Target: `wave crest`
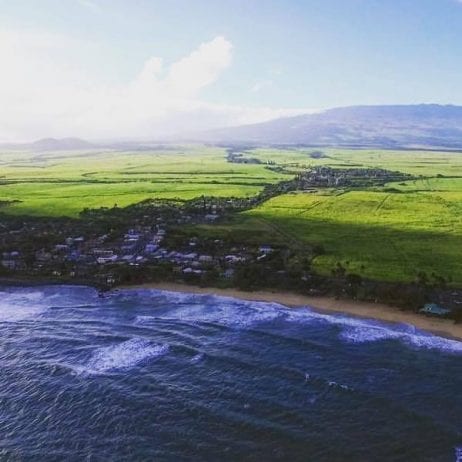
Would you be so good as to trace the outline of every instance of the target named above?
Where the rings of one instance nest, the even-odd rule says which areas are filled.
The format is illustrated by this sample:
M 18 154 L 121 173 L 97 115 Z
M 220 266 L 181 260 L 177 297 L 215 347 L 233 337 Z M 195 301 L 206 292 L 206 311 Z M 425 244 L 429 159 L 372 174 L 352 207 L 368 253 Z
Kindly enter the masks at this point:
M 164 355 L 168 352 L 169 346 L 165 344 L 151 344 L 148 340 L 140 338 L 133 338 L 118 344 L 105 347 L 103 347 L 95 351 L 85 366 L 81 368 L 81 372 L 85 372 L 91 374 L 97 374 L 119 370 L 126 370 L 131 368 L 146 360 Z

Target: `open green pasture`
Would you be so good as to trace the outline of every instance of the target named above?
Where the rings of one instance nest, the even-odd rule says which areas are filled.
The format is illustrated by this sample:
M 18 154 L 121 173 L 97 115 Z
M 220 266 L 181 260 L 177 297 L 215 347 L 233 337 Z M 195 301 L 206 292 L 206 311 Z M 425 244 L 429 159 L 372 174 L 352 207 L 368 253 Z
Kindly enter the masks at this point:
M 36 153 L 26 152 L 6 152 L 0 154 L 0 201 L 15 201 L 1 210 L 13 214 L 56 216 L 75 216 L 85 208 L 124 206 L 139 202 L 148 198 L 159 198 L 185 200 L 204 195 L 245 197 L 257 194 L 266 184 L 280 181 L 288 176 L 268 170 L 264 165 L 233 164 L 226 161 L 226 153 L 224 149 L 201 146 L 186 146 L 148 151 L 121 152 L 111 151 L 51 152 Z
M 313 265 L 320 273 L 329 274 L 339 261 L 347 270 L 372 279 L 395 281 L 413 281 L 420 271 L 444 277 L 458 286 L 462 286 L 462 154 L 453 152 L 369 150 L 301 148 L 282 149 L 258 148 L 246 152 L 246 156 L 259 159 L 263 162 L 295 170 L 312 166 L 323 165 L 339 168 L 382 168 L 412 174 L 417 179 L 363 190 L 327 190 L 286 194 L 272 199 L 253 210 L 243 213 L 238 226 L 249 234 L 265 236 L 269 241 L 268 226 L 274 231 L 273 243 L 282 240 L 303 246 L 322 246 L 326 253 L 315 258 Z
M 441 175 L 448 177 L 462 177 L 462 154 L 457 152 L 450 152 L 398 150 L 315 148 L 298 148 L 284 149 L 258 148 L 247 151 L 247 156 L 257 158 L 264 162 L 273 162 L 279 165 L 298 167 L 304 167 L 324 165 L 336 168 L 382 168 L 411 174 L 417 176 L 431 177 Z
M 326 253 L 314 259 L 314 266 L 320 273 L 329 274 L 339 261 L 347 270 L 372 279 L 395 281 L 413 281 L 419 271 L 425 271 L 429 276 L 433 273 L 451 280 L 458 285 L 462 285 L 462 192 L 423 192 L 395 193 L 372 191 L 352 191 L 341 194 L 331 193 L 293 193 L 273 198 L 255 209 L 244 213 L 253 219 L 258 218 L 271 223 L 301 242 L 311 245 L 322 245 Z

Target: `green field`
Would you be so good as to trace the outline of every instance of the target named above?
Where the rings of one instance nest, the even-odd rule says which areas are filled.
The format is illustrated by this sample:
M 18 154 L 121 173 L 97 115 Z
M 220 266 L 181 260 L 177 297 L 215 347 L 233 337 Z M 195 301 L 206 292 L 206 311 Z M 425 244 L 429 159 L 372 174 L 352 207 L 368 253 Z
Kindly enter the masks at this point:
M 287 233 L 308 244 L 322 245 L 327 253 L 315 258 L 314 265 L 320 273 L 329 274 L 339 261 L 350 271 L 370 278 L 382 280 L 413 280 L 419 271 L 425 271 L 429 275 L 433 272 L 462 285 L 462 193 L 435 194 L 431 193 L 394 193 L 363 191 L 353 191 L 338 195 L 299 193 L 276 197 L 246 214 L 274 223 Z
M 248 155 L 264 161 L 272 161 L 280 165 L 296 167 L 301 166 L 305 167 L 323 165 L 339 168 L 349 168 L 356 167 L 361 168 L 376 167 L 399 171 L 417 176 L 433 177 L 439 175 L 462 178 L 462 153 L 450 152 L 416 151 L 374 150 L 366 149 L 343 149 L 294 148 L 285 150 L 275 149 L 253 149 Z M 312 157 L 313 152 L 321 152 L 323 157 L 319 158 Z
M 19 201 L 1 209 L 6 213 L 42 216 L 76 216 L 85 208 L 125 206 L 150 198 L 187 200 L 203 195 L 246 197 L 256 195 L 266 184 L 278 182 L 288 176 L 273 172 L 260 165 L 234 164 L 226 162 L 226 150 L 201 146 L 188 146 L 174 149 L 132 152 L 99 151 L 65 153 L 59 152 L 34 153 L 20 152 L 2 153 L 0 157 L 0 201 Z
M 350 190 L 324 190 L 286 194 L 272 199 L 252 210 L 243 213 L 230 224 L 219 225 L 213 228 L 201 227 L 203 232 L 228 233 L 252 241 L 264 240 L 292 244 L 297 248 L 322 246 L 326 252 L 313 260 L 314 268 L 327 275 L 339 262 L 350 271 L 374 279 L 393 281 L 412 281 L 421 270 L 452 280 L 454 285 L 462 286 L 462 155 L 458 153 L 414 151 L 352 150 L 302 148 L 284 149 L 259 148 L 246 152 L 246 156 L 260 159 L 263 164 L 239 164 L 227 162 L 225 149 L 203 146 L 185 146 L 132 152 L 94 151 L 73 153 L 51 152 L 40 153 L 8 152 L 0 154 L 0 201 L 19 201 L 3 207 L 1 212 L 41 216 L 77 216 L 83 208 L 125 206 L 149 198 L 189 199 L 203 195 L 248 197 L 257 194 L 266 185 L 290 178 L 300 169 L 317 165 L 326 165 L 338 168 L 356 168 L 378 167 L 411 174 L 418 179 L 371 188 Z
M 320 273 L 329 274 L 339 261 L 349 271 L 374 279 L 392 281 L 413 281 L 421 270 L 430 275 L 434 273 L 452 281 L 454 285 L 462 286 L 462 155 L 457 153 L 414 151 L 344 150 L 328 149 L 322 150 L 323 157 L 314 160 L 310 154 L 314 149 L 293 149 L 285 156 L 282 150 L 257 149 L 251 155 L 258 158 L 294 168 L 298 166 L 327 165 L 338 168 L 359 167 L 377 167 L 409 173 L 420 178 L 400 183 L 391 183 L 382 188 L 348 191 L 324 191 L 289 194 L 273 198 L 259 207 L 245 214 L 253 219 L 257 218 L 276 225 L 278 229 L 302 243 L 313 245 L 322 245 L 326 252 L 314 260 L 313 265 Z

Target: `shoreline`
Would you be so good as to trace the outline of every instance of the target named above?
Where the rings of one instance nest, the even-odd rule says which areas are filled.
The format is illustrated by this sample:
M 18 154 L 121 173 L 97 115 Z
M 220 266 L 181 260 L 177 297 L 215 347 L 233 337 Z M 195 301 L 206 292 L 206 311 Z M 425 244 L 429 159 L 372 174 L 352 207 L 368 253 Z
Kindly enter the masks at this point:
M 229 297 L 250 301 L 273 302 L 292 308 L 297 308 L 306 306 L 323 313 L 345 314 L 351 316 L 394 323 L 403 323 L 412 325 L 419 329 L 444 337 L 462 341 L 462 324 L 454 324 L 454 320 L 428 317 L 409 311 L 404 311 L 398 308 L 385 304 L 334 298 L 325 296 L 311 296 L 298 294 L 290 292 L 263 290 L 248 292 L 232 288 L 221 288 L 205 287 L 169 282 L 155 282 L 135 285 L 120 285 L 113 289 L 131 290 L 136 289 L 152 289 L 176 292 L 198 294 L 205 294 Z

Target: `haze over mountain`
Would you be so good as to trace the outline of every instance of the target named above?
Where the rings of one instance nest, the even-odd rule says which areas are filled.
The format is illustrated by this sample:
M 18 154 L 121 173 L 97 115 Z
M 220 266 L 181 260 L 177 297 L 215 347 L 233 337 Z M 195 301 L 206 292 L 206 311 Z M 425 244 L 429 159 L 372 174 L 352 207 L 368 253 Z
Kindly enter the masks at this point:
M 95 148 L 145 150 L 153 149 L 161 143 L 166 148 L 171 143 L 190 141 L 223 144 L 338 146 L 343 147 L 422 148 L 462 149 L 462 106 L 427 104 L 415 105 L 359 106 L 336 108 L 317 113 L 276 119 L 263 123 L 224 128 L 163 138 L 154 138 L 150 141 L 127 140 L 123 141 L 90 142 L 79 138 L 71 137 L 58 139 L 54 138 L 44 138 L 31 143 L 12 144 L 0 144 L 3 149 L 23 149 L 37 151 L 70 150 L 82 150 Z
M 221 143 L 282 144 L 293 144 L 351 146 L 405 147 L 417 147 L 422 146 L 431 147 L 458 148 L 462 147 L 462 106 L 427 104 L 417 105 L 354 106 L 330 109 L 319 113 L 282 118 L 263 123 L 214 130 L 198 135 L 197 140 Z
M 78 150 L 91 149 L 99 146 L 98 145 L 79 138 L 71 137 L 58 139 L 54 138 L 43 138 L 30 143 L 4 143 L 0 144 L 0 148 L 7 149 L 21 149 L 39 151 L 73 150 Z

